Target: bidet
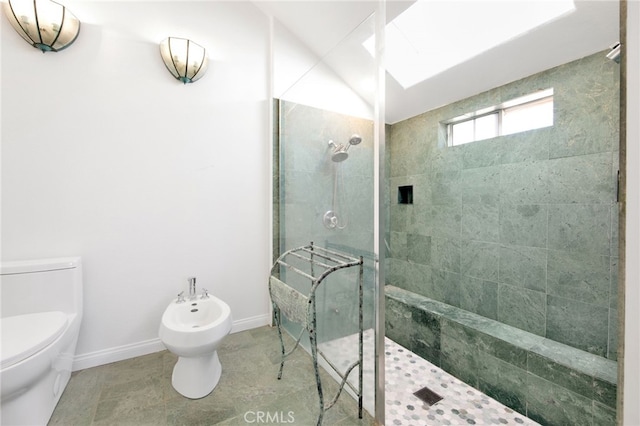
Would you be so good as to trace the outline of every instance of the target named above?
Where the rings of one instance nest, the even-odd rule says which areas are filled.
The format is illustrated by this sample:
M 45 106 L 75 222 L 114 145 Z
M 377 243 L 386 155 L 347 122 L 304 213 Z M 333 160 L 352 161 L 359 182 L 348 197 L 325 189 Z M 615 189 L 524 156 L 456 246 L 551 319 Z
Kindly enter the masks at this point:
M 159 337 L 169 351 L 175 354 L 179 357 L 172 374 L 172 385 L 176 391 L 188 398 L 195 399 L 201 398 L 213 391 L 221 376 L 222 368 L 217 353 L 217 349 L 222 340 L 231 330 L 232 320 L 230 308 L 225 302 L 216 297 L 209 294 L 205 290 L 200 298 L 180 303 L 176 298 L 168 305 L 163 314 L 159 330 Z

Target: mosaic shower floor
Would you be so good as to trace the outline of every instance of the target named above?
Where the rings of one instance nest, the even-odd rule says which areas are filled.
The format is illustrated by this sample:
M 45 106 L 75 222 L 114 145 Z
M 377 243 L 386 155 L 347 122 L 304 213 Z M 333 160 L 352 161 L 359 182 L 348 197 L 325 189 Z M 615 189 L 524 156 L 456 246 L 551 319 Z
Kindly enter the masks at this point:
M 472 425 L 539 425 L 536 422 L 494 400 L 389 339 L 385 337 L 385 422 L 387 426 L 397 425 L 401 426 Z M 319 348 L 336 367 L 343 369 L 357 358 L 357 334 L 349 336 L 321 344 Z M 373 360 L 371 356 L 364 359 L 363 395 L 365 408 L 371 413 L 373 412 Z M 425 386 L 443 399 L 430 406 L 412 394 Z M 373 330 L 366 330 L 364 336 L 364 354 L 373 354 Z M 355 372 L 349 376 L 357 380 Z

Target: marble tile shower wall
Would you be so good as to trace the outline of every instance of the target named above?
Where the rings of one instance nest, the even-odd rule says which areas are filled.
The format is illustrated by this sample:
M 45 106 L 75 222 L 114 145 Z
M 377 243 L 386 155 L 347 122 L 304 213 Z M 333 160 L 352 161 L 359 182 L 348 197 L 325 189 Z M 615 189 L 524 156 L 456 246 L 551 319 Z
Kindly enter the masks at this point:
M 619 68 L 601 52 L 540 73 L 390 126 L 389 144 L 389 255 L 386 282 L 400 287 L 598 355 L 616 359 L 618 212 L 615 196 L 619 149 L 618 113 L 619 105 Z M 546 88 L 554 88 L 554 126 L 447 148 L 442 121 Z M 399 186 L 413 185 L 413 204 L 398 204 L 395 198 Z
M 373 317 L 373 270 L 370 258 L 373 250 L 373 121 L 285 101 L 280 101 L 279 146 L 279 235 L 274 234 L 274 238 L 280 238 L 280 253 L 313 242 L 324 247 L 336 249 L 365 257 L 365 324 L 369 324 Z M 338 271 L 328 278 L 331 288 L 320 289 L 318 311 L 318 317 L 321 340 L 335 338 L 355 332 L 347 327 L 347 323 L 356 324 L 358 303 L 357 294 L 357 273 L 356 268 Z M 338 144 L 346 144 L 354 133 L 362 135 L 362 143 L 350 147 L 348 159 L 339 163 L 331 161 L 329 139 Z M 329 210 L 335 210 L 340 226 L 347 225 L 342 229 L 329 229 L 323 225 L 323 215 Z M 309 281 L 293 274 L 288 274 L 288 283 L 307 294 Z M 333 201 L 335 174 L 338 169 L 337 204 Z

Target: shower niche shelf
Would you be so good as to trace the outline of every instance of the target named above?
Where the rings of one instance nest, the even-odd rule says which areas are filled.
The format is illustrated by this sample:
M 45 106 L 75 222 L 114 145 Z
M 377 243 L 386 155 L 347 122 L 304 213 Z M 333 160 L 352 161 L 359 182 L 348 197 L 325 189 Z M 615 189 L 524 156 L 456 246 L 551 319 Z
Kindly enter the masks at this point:
M 277 379 L 281 379 L 286 358 L 296 350 L 305 332 L 309 335 L 310 346 L 319 399 L 319 413 L 317 425 L 321 425 L 325 412 L 334 406 L 346 384 L 354 392 L 358 400 L 358 415 L 362 419 L 363 394 L 363 256 L 356 258 L 349 254 L 316 246 L 312 243 L 284 252 L 274 263 L 270 271 L 269 290 L 274 312 L 274 317 L 280 341 L 282 357 Z M 316 306 L 316 291 L 326 278 L 339 269 L 358 267 L 359 322 L 358 359 L 347 367 L 344 373 L 340 372 L 318 348 Z M 325 405 L 325 397 L 319 371 L 319 356 L 341 379 L 339 389 L 329 403 Z M 292 348 L 287 350 L 284 343 L 281 326 L 283 314 L 289 320 L 303 326 Z M 304 294 L 278 278 L 281 267 L 310 282 L 310 290 Z M 358 389 L 346 380 L 354 368 L 358 368 Z
M 398 189 L 398 204 L 413 204 L 413 188 L 412 184 L 407 186 L 399 186 Z

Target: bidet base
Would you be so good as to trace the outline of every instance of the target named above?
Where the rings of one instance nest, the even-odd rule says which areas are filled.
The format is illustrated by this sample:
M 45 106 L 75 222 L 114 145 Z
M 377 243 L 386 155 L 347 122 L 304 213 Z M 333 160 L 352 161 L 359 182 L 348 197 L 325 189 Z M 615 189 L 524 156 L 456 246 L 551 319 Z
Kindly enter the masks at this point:
M 213 352 L 200 357 L 180 357 L 174 367 L 172 375 L 172 385 L 177 392 L 186 397 L 192 399 L 197 399 L 202 398 L 211 393 L 218 383 L 221 376 L 221 365 L 218 357 L 217 350 Z

